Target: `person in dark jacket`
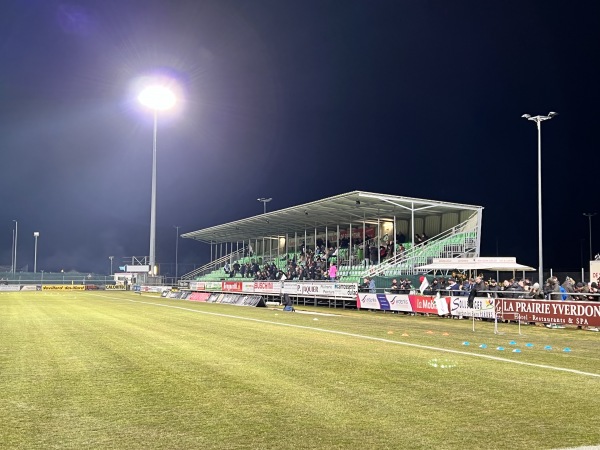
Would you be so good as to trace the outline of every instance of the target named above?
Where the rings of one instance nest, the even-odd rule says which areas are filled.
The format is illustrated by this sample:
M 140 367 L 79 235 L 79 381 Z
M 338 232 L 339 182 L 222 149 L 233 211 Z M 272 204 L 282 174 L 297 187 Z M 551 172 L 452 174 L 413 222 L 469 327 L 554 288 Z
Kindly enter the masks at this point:
M 468 300 L 468 306 L 469 308 L 473 308 L 474 297 L 479 296 L 479 293 L 486 290 L 486 286 L 481 276 L 477 276 L 473 285 L 469 293 Z

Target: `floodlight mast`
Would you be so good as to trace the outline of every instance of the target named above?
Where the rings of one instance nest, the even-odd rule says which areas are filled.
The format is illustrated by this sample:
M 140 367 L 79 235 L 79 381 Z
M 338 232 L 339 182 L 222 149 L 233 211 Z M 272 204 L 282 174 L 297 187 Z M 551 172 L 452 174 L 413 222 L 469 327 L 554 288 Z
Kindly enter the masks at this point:
M 264 209 L 263 213 L 266 214 L 266 204 L 271 201 L 272 201 L 272 198 L 258 198 L 257 201 L 262 202 L 264 207 Z
M 40 233 L 36 231 L 33 234 L 35 241 L 34 248 L 35 246 L 34 253 L 34 273 L 37 273 L 37 248 L 38 238 L 40 234 Z
M 558 115 L 556 112 L 549 112 L 547 116 L 540 115 L 534 116 L 527 114 L 523 114 L 521 117 L 534 122 L 537 124 L 538 136 L 538 260 L 539 264 L 538 273 L 539 285 L 544 286 L 543 273 L 543 249 L 542 226 L 542 174 L 541 167 L 542 163 L 541 156 L 541 122 L 549 120 Z
M 149 253 L 150 275 L 156 275 L 155 256 L 156 212 L 156 169 L 157 137 L 158 111 L 163 111 L 171 108 L 175 105 L 176 99 L 175 95 L 168 87 L 160 85 L 153 85 L 147 87 L 139 94 L 138 99 L 141 104 L 153 110 L 153 144 L 152 167 L 151 207 L 150 234 L 150 246 Z

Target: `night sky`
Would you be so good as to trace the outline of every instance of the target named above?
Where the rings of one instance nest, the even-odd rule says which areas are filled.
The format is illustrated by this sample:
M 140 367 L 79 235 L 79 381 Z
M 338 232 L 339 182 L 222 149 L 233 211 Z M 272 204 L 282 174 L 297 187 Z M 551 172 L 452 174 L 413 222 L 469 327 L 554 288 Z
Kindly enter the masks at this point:
M 177 79 L 182 99 L 176 109 L 159 115 L 158 146 L 157 259 L 166 274 L 175 259 L 176 225 L 183 233 L 263 213 L 257 197 L 272 197 L 270 211 L 354 190 L 362 190 L 484 206 L 482 256 L 516 256 L 519 262 L 537 267 L 537 133 L 535 124 L 520 117 L 557 111 L 560 115 L 542 125 L 544 268 L 578 269 L 589 256 L 588 221 L 583 212 L 600 212 L 598 180 L 600 2 L 530 1 L 483 1 L 281 0 L 94 0 L 61 2 L 53 0 L 3 0 L 0 18 L 0 200 L 0 265 L 10 266 L 13 220 L 19 220 L 18 267 L 33 269 L 35 231 L 39 231 L 38 270 L 109 273 L 109 255 L 115 255 L 115 269 L 122 257 L 148 255 L 153 115 L 136 101 L 141 77 L 159 74 Z M 179 275 L 187 270 L 185 263 L 206 263 L 208 246 L 191 240 L 179 240 Z M 600 250 L 600 215 L 592 220 L 595 254 Z

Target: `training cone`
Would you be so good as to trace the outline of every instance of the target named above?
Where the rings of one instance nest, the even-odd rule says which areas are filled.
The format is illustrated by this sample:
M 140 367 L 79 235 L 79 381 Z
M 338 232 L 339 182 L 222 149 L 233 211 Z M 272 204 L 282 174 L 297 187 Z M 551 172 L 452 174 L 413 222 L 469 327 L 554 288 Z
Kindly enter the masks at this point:
M 410 335 L 406 333 L 403 333 L 402 335 L 403 337 L 407 337 Z
M 509 345 L 516 345 L 517 344 L 516 341 L 511 341 L 510 340 Z
M 547 345 L 543 348 L 546 350 L 552 350 L 552 347 L 549 345 Z
M 443 336 L 449 336 L 450 334 L 446 332 L 441 335 Z
M 466 341 L 465 342 L 464 340 L 463 345 L 467 346 L 470 345 L 470 342 Z
M 514 349 L 513 352 L 514 353 L 521 353 L 521 350 L 517 348 L 518 349 Z
M 480 348 L 484 349 L 488 347 L 487 346 L 486 344 L 483 344 L 479 345 L 479 349 Z
M 434 334 L 434 332 L 430 330 L 429 330 L 425 333 L 428 334 Z
M 390 331 L 387 332 L 388 335 L 394 334 L 394 332 L 390 330 Z
M 531 343 L 526 343 L 526 345 L 525 343 L 526 347 L 532 347 L 535 345 Z
M 503 347 L 499 346 L 501 347 L 497 347 L 498 352 L 499 351 L 503 351 L 504 349 L 504 347 Z
M 571 352 L 571 349 L 568 347 L 567 347 L 562 350 L 565 352 Z

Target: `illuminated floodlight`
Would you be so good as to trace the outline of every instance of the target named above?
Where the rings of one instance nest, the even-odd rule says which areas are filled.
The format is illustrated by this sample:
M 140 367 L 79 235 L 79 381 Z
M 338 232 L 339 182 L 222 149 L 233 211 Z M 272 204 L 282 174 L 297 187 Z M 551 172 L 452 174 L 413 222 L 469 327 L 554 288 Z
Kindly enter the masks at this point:
M 167 110 L 173 107 L 176 102 L 176 96 L 168 87 L 160 85 L 147 86 L 142 90 L 138 97 L 139 102 L 143 105 L 154 110 Z

